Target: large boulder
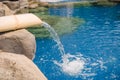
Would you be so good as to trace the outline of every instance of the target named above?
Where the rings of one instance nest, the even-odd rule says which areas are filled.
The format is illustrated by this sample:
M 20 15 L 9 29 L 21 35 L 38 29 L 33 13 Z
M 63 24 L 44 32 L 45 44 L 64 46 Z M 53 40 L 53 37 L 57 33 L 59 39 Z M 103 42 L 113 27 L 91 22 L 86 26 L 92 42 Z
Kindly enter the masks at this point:
M 30 9 L 34 9 L 38 7 L 38 4 L 36 3 L 32 4 L 30 4 L 29 7 Z
M 39 6 L 46 7 L 50 6 L 49 5 L 49 3 L 47 2 L 39 2 Z
M 47 80 L 46 78 L 42 73 L 37 67 L 38 66 L 35 66 L 33 62 L 23 55 L 16 54 L 4 52 L 1 51 L 0 54 L 0 80 Z
M 5 15 L 5 11 L 1 8 L 1 3 L 0 5 L 0 17 Z
M 12 15 L 18 13 L 28 13 L 28 9 L 29 5 L 28 0 L 0 0 L 0 16 Z
M 38 6 L 38 2 L 35 0 L 28 0 L 29 4 L 29 8 L 32 9 L 39 7 Z
M 25 7 L 23 8 L 28 7 L 28 3 L 29 5 L 28 0 L 19 0 L 20 6 L 21 7 Z
M 21 30 L 19 30 L 11 32 L 4 33 L 0 35 L 0 50 L 7 52 L 10 52 L 19 54 L 23 54 L 29 58 L 29 59 L 33 59 L 35 54 L 36 48 L 36 43 L 34 35 L 27 31 L 28 30 L 23 29 Z
M 0 16 L 10 15 L 13 14 L 13 11 L 8 8 L 8 6 L 7 6 L 1 2 L 0 3 Z
M 19 1 L 3 1 L 3 3 L 7 5 L 11 10 L 15 10 L 19 8 L 20 6 Z

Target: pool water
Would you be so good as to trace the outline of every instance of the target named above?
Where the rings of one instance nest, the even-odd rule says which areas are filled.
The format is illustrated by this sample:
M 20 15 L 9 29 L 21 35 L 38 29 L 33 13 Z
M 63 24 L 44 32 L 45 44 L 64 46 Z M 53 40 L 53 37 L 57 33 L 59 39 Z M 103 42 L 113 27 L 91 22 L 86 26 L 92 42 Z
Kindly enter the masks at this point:
M 53 39 L 36 39 L 37 43 L 37 47 L 36 56 L 34 60 L 34 62 L 40 69 L 45 75 L 48 79 L 49 80 L 120 80 L 120 5 L 116 5 L 118 6 L 110 7 L 95 6 L 87 7 L 77 7 L 70 10 L 72 10 L 70 14 L 69 12 L 69 17 L 74 17 L 83 18 L 86 22 L 85 24 L 78 26 L 78 29 L 73 32 L 69 34 L 66 34 L 62 36 L 60 36 L 61 41 L 65 49 L 66 53 L 67 54 L 74 55 L 76 56 L 85 62 L 84 69 L 77 75 L 69 75 L 71 74 L 65 72 L 62 68 L 55 64 L 54 61 L 62 62 L 61 61 L 61 55 L 56 44 Z M 50 15 L 67 16 L 68 16 L 68 14 L 67 7 L 62 7 L 58 8 L 50 8 L 49 11 Z

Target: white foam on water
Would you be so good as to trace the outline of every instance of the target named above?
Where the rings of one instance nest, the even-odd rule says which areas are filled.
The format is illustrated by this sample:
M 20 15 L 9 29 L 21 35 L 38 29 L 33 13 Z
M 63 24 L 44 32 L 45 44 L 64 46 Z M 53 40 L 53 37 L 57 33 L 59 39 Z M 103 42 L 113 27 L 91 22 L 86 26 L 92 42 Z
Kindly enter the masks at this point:
M 80 76 L 83 80 L 93 80 L 93 76 L 94 76 L 98 75 L 96 74 L 96 70 L 100 70 L 104 71 L 102 70 L 107 70 L 107 67 L 103 64 L 107 63 L 101 58 L 96 60 L 97 59 L 87 56 L 89 57 L 85 56 L 84 56 L 80 53 L 76 53 L 79 55 L 76 55 L 66 54 L 63 46 L 59 38 L 59 37 L 53 28 L 48 24 L 44 22 L 43 25 L 50 33 L 53 38 L 53 39 L 57 44 L 59 51 L 60 49 L 61 58 L 62 58 L 61 62 L 51 60 L 52 61 L 57 65 L 59 66 L 61 71 L 71 76 L 78 77 Z M 41 58 L 41 61 L 44 62 L 49 61 L 49 60 L 45 60 Z M 107 22 L 106 24 L 108 24 Z
M 101 70 L 101 71 L 105 70 L 103 71 L 107 70 L 107 67 L 103 64 L 105 64 L 104 60 L 100 59 L 97 59 L 96 61 L 96 59 L 85 56 L 84 56 L 80 53 L 76 54 L 78 55 L 74 54 L 75 55 L 68 54 L 64 54 L 66 55 L 62 56 L 62 60 L 61 62 L 55 61 L 54 60 L 54 64 L 60 67 L 59 70 L 60 68 L 61 72 L 66 74 L 67 75 L 72 76 L 77 78 L 78 77 L 79 77 L 84 80 L 88 79 L 86 80 L 92 80 L 94 76 L 98 75 L 97 74 L 96 70 Z
M 85 62 L 78 57 L 74 56 L 75 55 L 65 54 L 66 55 L 62 56 L 62 61 L 64 62 L 60 63 L 56 62 L 58 61 L 54 61 L 54 63 L 61 67 L 62 71 L 65 73 L 70 75 L 71 76 L 75 76 L 80 75 L 80 74 L 84 68 L 84 66 Z

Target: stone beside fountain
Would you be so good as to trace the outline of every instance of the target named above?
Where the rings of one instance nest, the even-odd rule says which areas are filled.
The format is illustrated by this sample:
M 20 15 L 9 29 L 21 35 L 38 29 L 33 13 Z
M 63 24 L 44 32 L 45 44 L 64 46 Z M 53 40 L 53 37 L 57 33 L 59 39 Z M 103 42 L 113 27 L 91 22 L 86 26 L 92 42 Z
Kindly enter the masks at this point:
M 24 13 L 28 12 L 27 7 L 28 9 L 29 4 L 28 6 L 28 1 L 26 0 L 17 0 L 13 1 L 9 0 L 0 0 L 0 16 L 10 15 L 18 13 L 18 12 L 23 13 Z
M 47 80 L 47 79 L 43 74 L 32 61 L 23 55 L 19 54 L 16 54 L 8 52 L 4 52 L 0 51 L 0 80 Z
M 0 50 L 0 80 L 47 80 L 47 79 L 43 74 L 32 61 L 32 60 L 35 56 L 36 47 L 36 43 L 34 35 L 32 34 L 26 30 L 20 28 L 24 28 L 37 24 L 42 24 L 41 20 L 32 14 L 21 14 L 23 15 L 18 15 L 10 16 L 0 17 Z M 20 30 L 15 30 L 18 29 Z M 24 17 L 25 16 L 27 17 Z M 26 20 L 27 19 L 29 20 Z
M 47 80 L 47 79 L 44 75 L 32 61 L 33 60 L 35 56 L 36 46 L 35 36 L 26 30 L 24 29 L 20 29 L 18 30 L 14 29 L 16 30 L 1 32 L 0 35 L 0 80 Z M 17 12 L 24 13 L 28 12 L 27 8 L 29 7 L 29 4 L 27 0 L 18 0 L 14 1 L 6 0 L 0 0 L 0 16 L 6 16 L 16 14 Z M 34 4 L 31 8 L 35 7 Z M 3 25 L 4 24 L 4 20 L 3 23 L 0 23 L 1 24 Z M 31 0 L 29 1 L 33 1 L 35 0 Z M 2 26 L 0 27 L 4 27 L 6 26 Z
M 24 29 L 20 29 L 22 30 L 18 30 L 9 32 L 1 33 L 0 38 L 0 80 L 47 80 L 47 79 L 34 63 L 33 64 L 32 60 L 35 56 L 36 46 L 35 38 L 33 34 L 32 34 L 26 30 Z
M 0 50 L 1 50 L 5 52 L 9 52 L 18 54 L 22 54 L 26 56 L 27 57 L 32 60 L 34 58 L 36 49 L 36 44 L 34 35 L 27 31 L 28 30 L 22 29 L 20 30 L 13 31 L 11 32 L 7 32 L 3 34 L 0 35 Z
M 43 6 L 47 7 L 48 5 L 48 3 L 46 2 L 40 2 L 37 0 L 0 0 L 0 16 L 4 16 L 9 15 L 21 13 L 28 13 L 29 11 L 29 9 L 31 9 L 35 8 L 39 6 Z
M 33 34 L 24 29 L 20 29 L 22 30 L 16 30 L 8 32 L 4 32 L 0 33 L 0 80 L 47 80 L 47 79 L 43 74 L 32 61 L 32 60 L 35 56 L 36 46 L 35 38 Z M 27 8 L 34 8 L 38 6 L 38 4 L 33 4 L 34 2 L 34 0 L 28 0 L 31 2 L 29 2 L 26 0 L 18 0 L 14 1 L 6 0 L 0 0 L 0 16 L 12 15 L 17 13 L 18 12 L 24 13 L 28 12 Z M 44 3 L 44 7 L 45 6 L 49 4 Z M 41 4 L 43 5 L 42 2 Z

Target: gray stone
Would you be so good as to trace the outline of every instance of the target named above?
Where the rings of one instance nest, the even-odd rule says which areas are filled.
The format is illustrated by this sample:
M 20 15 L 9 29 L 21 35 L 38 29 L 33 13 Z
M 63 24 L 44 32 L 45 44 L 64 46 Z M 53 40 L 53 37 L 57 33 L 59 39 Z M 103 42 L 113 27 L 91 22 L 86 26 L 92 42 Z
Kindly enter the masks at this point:
M 11 0 L 0 0 L 0 16 L 12 15 L 18 13 L 28 13 L 29 11 L 28 10 L 29 4 L 28 0 L 13 0 L 15 1 Z
M 5 15 L 5 10 L 1 9 L 0 10 L 0 17 Z
M 9 9 L 6 5 L 1 2 L 0 3 L 0 16 L 10 15 L 13 14 L 12 10 Z
M 4 3 L 0 2 L 0 17 L 5 15 L 5 10 L 3 8 L 3 4 Z
M 0 16 L 4 16 L 5 14 L 5 12 L 2 7 L 3 7 L 3 5 L 1 1 L 0 4 Z
M 1 50 L 0 55 L 0 80 L 47 80 L 47 79 L 43 74 L 32 61 L 23 55 L 11 53 L 3 52 Z
M 38 7 L 38 4 L 33 4 L 29 5 L 30 10 L 31 9 L 34 9 Z
M 34 35 L 27 31 L 28 30 L 23 29 L 22 30 L 18 30 L 16 31 L 5 33 L 0 35 L 0 50 L 7 52 L 10 52 L 19 54 L 23 54 L 29 58 L 29 59 L 33 59 L 35 55 L 36 47 L 36 43 Z
M 28 0 L 19 0 L 21 8 L 22 7 L 28 7 Z
M 18 9 L 20 6 L 20 5 L 19 1 L 3 1 L 4 5 L 5 4 L 12 10 Z

